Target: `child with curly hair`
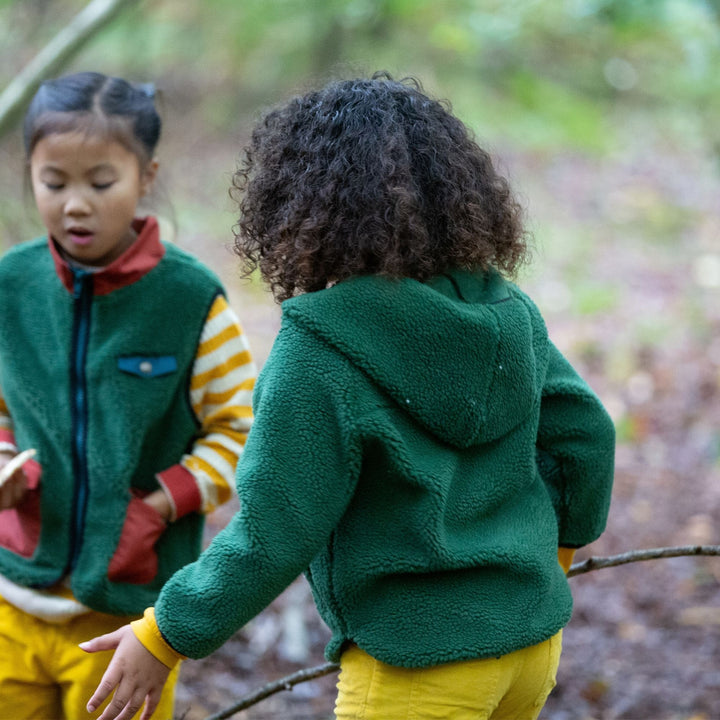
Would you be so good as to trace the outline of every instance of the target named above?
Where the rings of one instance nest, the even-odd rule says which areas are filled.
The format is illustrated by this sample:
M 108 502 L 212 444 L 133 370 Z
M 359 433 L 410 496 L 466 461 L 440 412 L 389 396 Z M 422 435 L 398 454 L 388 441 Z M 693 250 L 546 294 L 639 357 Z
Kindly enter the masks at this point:
M 293 99 L 266 115 L 255 129 L 234 183 L 241 210 L 236 246 L 247 274 L 258 268 L 282 305 L 283 324 L 260 378 L 254 401 L 256 419 L 236 476 L 241 509 L 196 562 L 175 573 L 143 620 L 83 645 L 89 651 L 118 648 L 89 709 L 116 691 L 101 720 L 129 718 L 145 702 L 145 719 L 152 713 L 165 677 L 177 659 L 210 654 L 305 571 L 320 613 L 332 632 L 325 655 L 341 665 L 335 713 L 338 719 L 536 719 L 553 685 L 560 652 L 560 635 L 571 614 L 572 599 L 565 573 L 574 549 L 595 540 L 605 527 L 613 478 L 614 428 L 600 401 L 551 342 L 535 304 L 509 279 L 528 254 L 520 209 L 508 185 L 461 121 L 414 83 L 381 75 L 336 83 Z

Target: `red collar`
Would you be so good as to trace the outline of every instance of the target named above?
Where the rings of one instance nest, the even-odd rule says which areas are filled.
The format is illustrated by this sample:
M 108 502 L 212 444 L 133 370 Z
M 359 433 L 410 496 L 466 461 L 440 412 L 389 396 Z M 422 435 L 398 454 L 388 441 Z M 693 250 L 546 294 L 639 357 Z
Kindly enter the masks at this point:
M 165 254 L 165 249 L 160 240 L 159 227 L 155 217 L 149 217 L 133 220 L 133 227 L 138 234 L 137 239 L 124 253 L 110 264 L 93 274 L 94 295 L 106 295 L 114 290 L 134 283 L 154 268 Z M 49 238 L 48 244 L 54 261 L 57 273 L 67 290 L 73 293 L 73 272 L 66 260 L 61 255 L 53 239 Z

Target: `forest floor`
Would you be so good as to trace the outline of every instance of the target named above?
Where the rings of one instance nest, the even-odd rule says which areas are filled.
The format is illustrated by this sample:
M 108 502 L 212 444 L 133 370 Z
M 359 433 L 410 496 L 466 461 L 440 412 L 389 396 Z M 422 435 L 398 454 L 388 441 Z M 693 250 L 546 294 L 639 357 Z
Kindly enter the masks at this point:
M 592 161 L 575 155 L 509 154 L 502 157 L 528 211 L 537 246 L 535 267 L 521 281 L 542 308 L 552 337 L 604 400 L 618 427 L 615 488 L 607 531 L 595 544 L 580 551 L 576 560 L 642 548 L 720 543 L 720 221 L 717 211 L 720 183 L 709 159 L 666 151 Z M 720 559 L 680 557 L 599 570 L 570 580 L 576 608 L 564 635 L 564 648 L 557 685 L 543 713 L 542 720 L 720 720 Z M 317 616 L 306 582 L 301 577 L 276 601 L 209 658 L 184 664 L 178 691 L 177 718 L 199 720 L 228 707 L 251 690 L 302 668 L 321 664 L 328 631 Z M 237 280 L 236 264 L 222 247 L 199 252 L 212 266 L 225 268 L 228 288 L 262 365 L 279 325 L 279 310 L 262 290 Z M 253 719 L 327 720 L 332 717 L 335 675 L 282 691 L 233 717 Z M 233 506 L 219 510 L 208 524 L 208 538 L 228 520 Z

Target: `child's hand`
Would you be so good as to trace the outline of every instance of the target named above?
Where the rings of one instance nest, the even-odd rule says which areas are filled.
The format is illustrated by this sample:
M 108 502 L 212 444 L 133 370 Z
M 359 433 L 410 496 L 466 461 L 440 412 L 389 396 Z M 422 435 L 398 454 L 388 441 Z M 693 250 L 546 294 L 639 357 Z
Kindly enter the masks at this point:
M 172 510 L 172 506 L 168 497 L 168 496 L 164 490 L 160 489 L 151 493 L 143 498 L 144 502 L 154 508 L 163 519 L 167 522 L 171 520 Z
M 114 696 L 98 720 L 129 720 L 146 703 L 140 720 L 149 720 L 157 706 L 170 669 L 154 657 L 137 639 L 130 625 L 126 625 L 113 632 L 80 644 L 81 648 L 88 652 L 117 649 L 99 685 L 87 705 L 88 712 L 92 712 L 115 690 Z
M 21 466 L 13 472 L 0 485 L 0 510 L 3 510 L 15 507 L 22 501 L 28 489 L 27 480 Z M 0 472 L 15 457 L 13 453 L 0 452 Z

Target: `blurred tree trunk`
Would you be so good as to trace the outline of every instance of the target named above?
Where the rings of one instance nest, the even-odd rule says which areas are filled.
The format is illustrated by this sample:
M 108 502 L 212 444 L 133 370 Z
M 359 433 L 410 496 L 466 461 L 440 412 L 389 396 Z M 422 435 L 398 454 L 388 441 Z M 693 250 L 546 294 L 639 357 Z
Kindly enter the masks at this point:
M 84 45 L 118 14 L 120 10 L 137 0 L 91 0 L 86 7 L 41 50 L 36 56 L 10 83 L 0 96 L 0 138 L 6 133 L 17 119 L 22 109 L 29 101 L 43 80 L 61 70 Z

